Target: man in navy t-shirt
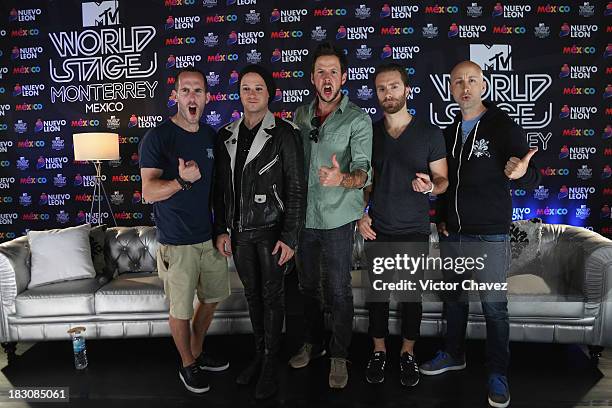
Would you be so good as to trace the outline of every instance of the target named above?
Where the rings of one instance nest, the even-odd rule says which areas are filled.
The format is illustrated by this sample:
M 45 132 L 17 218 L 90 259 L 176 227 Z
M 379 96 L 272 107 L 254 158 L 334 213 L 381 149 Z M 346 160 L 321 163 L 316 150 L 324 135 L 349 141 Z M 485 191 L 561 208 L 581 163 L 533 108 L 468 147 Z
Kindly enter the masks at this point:
M 170 304 L 169 323 L 172 335 L 182 361 L 178 375 L 188 390 L 198 393 L 206 392 L 210 388 L 202 370 L 219 371 L 229 368 L 229 364 L 202 352 L 204 337 L 213 317 L 216 305 L 230 294 L 229 277 L 226 259 L 213 247 L 210 201 L 214 161 L 215 130 L 199 122 L 209 98 L 204 73 L 194 68 L 186 68 L 177 73 L 174 93 L 179 111 L 168 120 L 146 133 L 140 146 L 140 162 L 143 198 L 148 202 L 152 201 L 160 246 L 157 254 L 158 272 L 164 283 L 164 289 Z M 193 302 L 195 292 L 199 301 L 194 314 Z

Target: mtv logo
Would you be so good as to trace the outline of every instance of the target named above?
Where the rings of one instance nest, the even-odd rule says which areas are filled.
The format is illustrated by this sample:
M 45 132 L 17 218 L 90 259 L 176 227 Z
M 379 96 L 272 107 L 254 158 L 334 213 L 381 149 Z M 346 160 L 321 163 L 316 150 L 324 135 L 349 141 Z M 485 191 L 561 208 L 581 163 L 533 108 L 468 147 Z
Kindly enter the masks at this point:
M 470 44 L 470 60 L 476 63 L 485 71 L 489 70 L 494 71 L 512 71 L 512 59 L 511 46 L 504 44 L 495 44 L 491 45 L 481 44 Z
M 83 27 L 114 25 L 119 24 L 119 15 L 118 0 L 111 0 L 109 1 L 104 1 L 98 2 L 98 1 L 83 3 L 82 6 L 82 11 Z

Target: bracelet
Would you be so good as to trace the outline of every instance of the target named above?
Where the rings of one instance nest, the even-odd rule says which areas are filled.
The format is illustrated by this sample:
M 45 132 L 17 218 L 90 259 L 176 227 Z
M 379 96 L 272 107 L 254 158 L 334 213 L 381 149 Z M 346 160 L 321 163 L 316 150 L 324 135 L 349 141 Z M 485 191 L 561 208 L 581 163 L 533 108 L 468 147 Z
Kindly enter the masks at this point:
M 434 186 L 433 181 L 431 187 L 429 190 L 423 192 L 423 194 L 427 194 L 432 193 L 434 189 Z
M 175 178 L 181 187 L 181 190 L 184 191 L 191 189 L 192 185 L 192 183 L 183 179 L 179 176 L 178 176 Z

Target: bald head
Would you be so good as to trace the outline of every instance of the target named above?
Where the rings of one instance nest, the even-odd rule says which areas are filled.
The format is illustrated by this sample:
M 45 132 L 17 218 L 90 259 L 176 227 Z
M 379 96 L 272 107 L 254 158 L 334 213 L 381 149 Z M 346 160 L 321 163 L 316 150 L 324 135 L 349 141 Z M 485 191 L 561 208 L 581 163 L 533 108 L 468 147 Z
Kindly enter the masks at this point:
M 477 64 L 471 61 L 463 61 L 456 65 L 452 70 L 450 76 L 450 91 L 455 101 L 460 106 L 463 118 L 469 119 L 486 109 L 482 103 L 482 96 L 486 90 L 486 85 L 481 67 Z
M 475 70 L 482 78 L 483 76 L 483 72 L 480 66 L 472 61 L 468 60 L 466 60 L 457 64 L 451 71 L 451 77 L 452 79 L 454 73 L 459 72 L 461 72 L 467 69 L 470 70 Z

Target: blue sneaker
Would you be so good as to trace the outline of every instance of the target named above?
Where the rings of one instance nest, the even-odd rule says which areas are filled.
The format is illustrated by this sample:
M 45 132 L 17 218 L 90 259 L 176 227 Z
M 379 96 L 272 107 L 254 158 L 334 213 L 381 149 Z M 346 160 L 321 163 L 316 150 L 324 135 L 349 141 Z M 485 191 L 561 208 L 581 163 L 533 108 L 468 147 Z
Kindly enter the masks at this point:
M 425 375 L 436 375 L 441 374 L 448 371 L 461 370 L 466 367 L 465 358 L 459 359 L 454 358 L 449 354 L 443 351 L 438 351 L 436 355 L 433 359 L 422 364 L 419 369 L 420 372 Z
M 490 374 L 488 384 L 489 385 L 488 402 L 491 407 L 500 408 L 505 408 L 509 406 L 510 400 L 510 396 L 508 382 L 506 376 L 501 375 L 497 374 Z

